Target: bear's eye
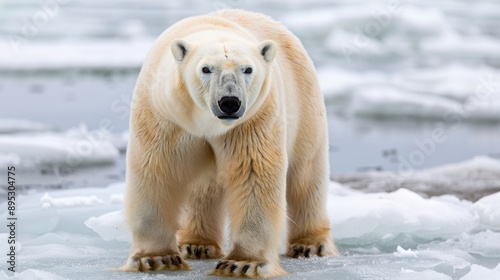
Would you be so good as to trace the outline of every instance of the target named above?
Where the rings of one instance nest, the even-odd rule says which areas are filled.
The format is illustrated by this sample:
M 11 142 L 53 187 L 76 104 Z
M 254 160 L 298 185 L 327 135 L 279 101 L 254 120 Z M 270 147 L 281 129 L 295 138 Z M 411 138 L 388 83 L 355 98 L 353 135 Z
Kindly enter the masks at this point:
M 204 74 L 208 74 L 211 73 L 210 69 L 208 67 L 204 67 L 203 66 L 202 71 Z
M 245 69 L 244 73 L 247 74 L 251 74 L 253 70 L 251 70 L 253 69 L 249 67 Z

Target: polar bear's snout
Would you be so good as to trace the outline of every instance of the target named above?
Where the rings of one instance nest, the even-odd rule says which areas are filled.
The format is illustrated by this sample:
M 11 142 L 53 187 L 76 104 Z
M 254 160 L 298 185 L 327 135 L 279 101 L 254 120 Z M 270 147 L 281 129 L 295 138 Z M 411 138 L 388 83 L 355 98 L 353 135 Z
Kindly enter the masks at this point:
M 212 111 L 215 116 L 221 120 L 225 121 L 229 121 L 234 120 L 241 118 L 244 113 L 245 109 L 246 108 L 242 105 L 242 101 L 238 97 L 232 96 L 223 96 L 217 103 L 216 105 L 212 106 Z
M 219 118 L 225 118 L 223 117 L 229 118 L 233 116 L 233 114 L 238 112 L 240 108 L 241 104 L 241 102 L 238 97 L 230 96 L 224 96 L 218 103 L 218 105 L 221 111 L 227 115 L 228 116 L 219 116 Z M 234 116 L 235 118 L 239 118 L 239 116 L 235 115 Z
M 229 121 L 238 119 L 242 117 L 245 111 L 245 104 L 243 97 L 245 90 L 235 73 L 231 70 L 227 70 L 222 72 L 218 80 L 218 88 L 217 86 L 215 97 L 212 102 L 212 112 L 217 118 L 226 122 Z

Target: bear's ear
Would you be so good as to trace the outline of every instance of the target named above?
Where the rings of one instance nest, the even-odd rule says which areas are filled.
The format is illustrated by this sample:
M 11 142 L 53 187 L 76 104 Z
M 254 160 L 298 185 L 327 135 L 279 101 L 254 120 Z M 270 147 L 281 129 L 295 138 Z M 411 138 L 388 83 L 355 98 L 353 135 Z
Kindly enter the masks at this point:
M 171 46 L 171 50 L 174 58 L 178 61 L 182 61 L 185 57 L 190 48 L 188 43 L 185 41 L 181 39 L 176 39 L 172 41 Z
M 259 44 L 258 49 L 259 52 L 267 63 L 272 62 L 275 57 L 276 53 L 276 49 L 277 47 L 275 42 L 271 40 L 265 40 Z

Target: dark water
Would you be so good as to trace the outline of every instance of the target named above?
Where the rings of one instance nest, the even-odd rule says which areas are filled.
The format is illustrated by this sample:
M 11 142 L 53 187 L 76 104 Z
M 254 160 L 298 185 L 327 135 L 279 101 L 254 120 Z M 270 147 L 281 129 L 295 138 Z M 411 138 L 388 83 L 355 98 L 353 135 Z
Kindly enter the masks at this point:
M 500 126 L 496 124 L 461 123 L 454 126 L 446 125 L 440 122 L 424 121 L 418 121 L 406 119 L 400 120 L 375 120 L 354 118 L 353 119 L 338 117 L 331 109 L 329 115 L 330 155 L 331 171 L 332 175 L 371 171 L 385 171 L 402 172 L 414 169 L 418 170 L 468 160 L 476 156 L 487 156 L 500 158 Z M 435 139 L 434 135 L 436 131 L 440 132 L 440 138 Z

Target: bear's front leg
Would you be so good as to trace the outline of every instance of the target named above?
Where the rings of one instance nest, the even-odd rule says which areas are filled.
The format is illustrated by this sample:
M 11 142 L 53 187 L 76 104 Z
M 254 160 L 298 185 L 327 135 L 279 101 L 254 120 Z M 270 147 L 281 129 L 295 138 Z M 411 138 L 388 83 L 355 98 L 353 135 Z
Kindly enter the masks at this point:
M 125 209 L 125 217 L 133 236 L 133 242 L 127 263 L 119 269 L 126 271 L 148 271 L 190 269 L 189 265 L 180 254 L 176 238 L 182 206 L 189 192 L 188 188 L 193 178 L 197 175 L 195 171 L 202 168 L 202 164 L 210 161 L 210 154 L 204 142 L 185 135 L 178 130 L 171 129 L 170 133 L 164 133 L 165 137 L 159 137 L 153 141 L 148 142 L 132 131 L 127 153 L 127 187 Z
M 127 191 L 127 196 L 125 212 L 128 224 L 133 236 L 133 241 L 128 260 L 120 269 L 126 271 L 130 271 L 134 272 L 141 271 L 176 270 L 190 268 L 188 264 L 180 255 L 176 242 L 177 218 L 180 206 L 178 201 L 175 201 L 178 194 L 175 195 L 163 193 L 169 189 L 173 192 L 174 187 L 170 187 L 157 185 L 145 178 L 138 179 L 132 177 L 143 177 L 129 171 Z
M 286 227 L 286 174 L 287 166 L 286 151 L 282 126 L 278 125 L 267 127 L 249 124 L 238 127 L 230 134 L 222 137 L 213 145 L 218 164 L 218 174 L 220 182 L 226 189 L 226 205 L 228 206 L 230 222 L 230 251 L 217 265 L 212 274 L 222 276 L 252 277 L 262 277 L 266 278 L 286 274 L 279 264 L 279 250 Z

